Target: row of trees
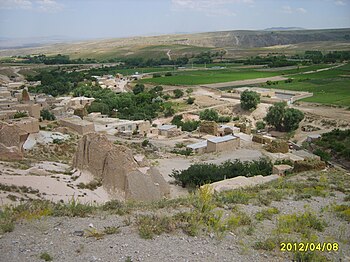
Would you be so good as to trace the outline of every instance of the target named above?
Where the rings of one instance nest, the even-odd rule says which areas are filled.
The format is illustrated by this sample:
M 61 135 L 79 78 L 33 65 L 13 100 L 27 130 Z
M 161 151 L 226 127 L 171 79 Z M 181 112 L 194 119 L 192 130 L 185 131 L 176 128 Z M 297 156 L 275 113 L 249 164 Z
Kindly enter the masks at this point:
M 49 65 L 60 64 L 79 64 L 92 63 L 96 63 L 98 62 L 94 59 L 89 59 L 91 58 L 84 59 L 78 58 L 80 59 L 72 59 L 67 55 L 62 55 L 60 54 L 52 56 L 47 56 L 43 54 L 39 55 L 37 55 L 31 56 L 33 55 L 19 56 L 13 58 L 19 58 L 21 62 L 21 63 L 36 64 L 45 64 Z
M 191 165 L 188 169 L 184 170 L 174 170 L 170 176 L 174 178 L 177 183 L 184 187 L 196 187 L 202 185 L 240 176 L 251 177 L 259 175 L 266 176 L 271 174 L 273 165 L 270 161 L 262 157 L 261 159 L 249 162 L 242 162 L 238 160 L 233 162 L 227 161 L 219 165 L 206 163 L 202 164 L 197 164 Z

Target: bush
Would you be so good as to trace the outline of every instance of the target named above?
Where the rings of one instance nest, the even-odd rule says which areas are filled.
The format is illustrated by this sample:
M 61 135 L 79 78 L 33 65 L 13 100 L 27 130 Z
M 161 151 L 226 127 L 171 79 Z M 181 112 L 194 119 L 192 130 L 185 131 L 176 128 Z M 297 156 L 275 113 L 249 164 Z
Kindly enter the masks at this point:
M 279 213 L 279 210 L 277 208 L 273 207 L 272 208 L 268 208 L 256 213 L 255 216 L 256 219 L 260 221 L 267 219 L 270 220 L 272 219 L 272 216 Z
M 145 139 L 145 141 L 144 139 L 141 145 L 143 146 L 141 147 L 145 147 L 149 145 L 149 140 Z
M 186 100 L 187 104 L 193 104 L 195 100 L 195 98 L 191 97 L 190 97 Z
M 200 122 L 201 121 L 190 120 L 188 121 L 182 122 L 181 127 L 182 127 L 182 131 L 191 132 L 197 130 L 199 126 Z
M 266 125 L 267 124 L 263 121 L 257 121 L 256 124 L 256 129 L 259 130 L 265 129 Z
M 200 119 L 203 120 L 209 121 L 213 121 L 217 122 L 217 121 L 219 117 L 218 113 L 215 110 L 211 109 L 205 109 L 204 111 L 200 112 Z
M 171 72 L 167 72 L 166 71 L 165 76 L 172 76 L 172 73 Z
M 14 115 L 13 117 L 16 119 L 25 117 L 29 117 L 28 116 L 27 112 L 23 112 L 17 111 Z
M 45 252 L 40 255 L 40 259 L 47 261 L 51 261 L 54 259 L 46 252 Z
M 43 120 L 45 120 L 52 121 L 56 119 L 56 118 L 49 110 L 45 109 L 44 109 L 40 111 L 40 115 Z
M 274 239 L 270 238 L 267 239 L 263 241 L 259 241 L 255 242 L 255 243 L 253 247 L 254 249 L 261 250 L 271 251 L 271 250 L 275 249 L 276 245 L 276 243 Z
M 183 96 L 184 95 L 183 91 L 180 90 L 180 89 L 176 89 L 173 91 L 174 95 L 175 98 L 179 98 Z
M 231 121 L 231 117 L 229 116 L 219 116 L 217 120 L 217 122 L 222 123 L 227 123 Z
M 157 78 L 161 77 L 161 74 L 159 73 L 154 73 L 153 76 L 153 78 Z
M 184 149 L 175 149 L 170 152 L 172 153 L 181 155 L 190 156 L 192 153 L 192 149 L 188 148 Z

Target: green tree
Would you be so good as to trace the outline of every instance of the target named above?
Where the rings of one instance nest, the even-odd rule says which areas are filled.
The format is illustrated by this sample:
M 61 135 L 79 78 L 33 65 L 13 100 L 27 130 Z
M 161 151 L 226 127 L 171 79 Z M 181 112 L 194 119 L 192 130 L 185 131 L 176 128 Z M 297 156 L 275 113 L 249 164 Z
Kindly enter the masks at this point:
M 266 116 L 264 119 L 267 123 L 268 124 L 273 126 L 279 131 L 285 131 L 287 132 L 296 130 L 298 128 L 299 124 L 303 119 L 304 115 L 300 110 L 291 108 L 286 108 L 287 106 L 286 102 L 279 102 L 274 104 L 274 105 L 270 107 Z
M 257 106 L 260 102 L 260 96 L 257 92 L 253 91 L 252 91 L 247 90 L 243 91 L 240 98 L 241 104 L 241 108 L 245 110 L 256 109 Z
M 216 121 L 214 122 L 218 121 L 219 116 L 217 112 L 215 110 L 211 109 L 205 109 L 204 111 L 200 112 L 200 119 L 203 120 L 212 121 Z
M 133 93 L 136 95 L 140 93 L 144 92 L 144 90 L 145 88 L 143 84 L 138 84 L 140 83 L 136 84 L 134 88 L 133 89 Z
M 90 106 L 89 106 L 87 110 L 88 110 L 88 113 L 95 112 L 101 112 L 103 114 L 108 114 L 110 113 L 110 109 L 109 109 L 108 105 L 102 102 L 98 102 L 94 101 L 95 102 L 92 102 Z
M 175 98 L 179 98 L 183 96 L 184 95 L 183 91 L 179 89 L 176 89 L 173 91 L 174 95 Z
M 296 130 L 299 126 L 299 124 L 304 118 L 304 114 L 300 110 L 292 108 L 287 108 L 285 111 L 283 122 L 284 129 L 287 131 L 292 131 Z

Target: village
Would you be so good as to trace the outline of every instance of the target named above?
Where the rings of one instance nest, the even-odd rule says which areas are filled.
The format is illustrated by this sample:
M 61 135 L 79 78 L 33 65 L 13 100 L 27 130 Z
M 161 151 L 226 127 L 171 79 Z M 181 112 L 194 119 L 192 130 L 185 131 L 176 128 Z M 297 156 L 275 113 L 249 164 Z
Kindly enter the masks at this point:
M 262 121 L 272 103 L 284 101 L 290 106 L 299 99 L 312 96 L 309 92 L 282 91 L 258 88 L 237 88 L 233 91 L 223 92 L 210 86 L 198 86 L 192 89 L 190 95 L 195 98 L 195 103 L 176 113 L 181 121 L 197 122 L 199 126 L 192 131 L 183 131 L 181 125 L 176 125 L 175 117 L 161 117 L 151 120 L 135 120 L 121 119 L 96 112 L 87 113 L 87 109 L 96 99 L 92 97 L 80 96 L 75 97 L 69 96 L 55 97 L 43 94 L 29 93 L 27 87 L 37 85 L 41 82 L 15 81 L 11 80 L 2 84 L 0 92 L 0 117 L 1 121 L 0 140 L 1 149 L 0 154 L 1 160 L 10 161 L 20 161 L 32 157 L 34 152 L 64 144 L 72 144 L 72 156 L 81 137 L 92 135 L 102 136 L 109 145 L 117 144 L 131 148 L 134 155 L 133 161 L 139 164 L 139 171 L 146 165 L 148 169 L 140 172 L 146 174 L 149 167 L 156 167 L 158 178 L 163 182 L 166 194 L 160 193 L 157 197 L 146 195 L 138 196 L 143 200 L 152 200 L 164 196 L 172 198 L 188 194 L 187 190 L 175 184 L 171 175 L 174 170 L 183 170 L 196 163 L 211 163 L 220 164 L 226 161 L 252 161 L 265 158 L 274 163 L 273 170 L 274 179 L 292 171 L 294 163 L 309 161 L 322 162 L 320 157 L 302 148 L 302 143 L 316 141 L 327 129 L 316 128 L 300 132 L 292 139 L 288 139 L 285 133 L 269 130 L 264 126 L 258 128 L 258 123 Z M 44 190 L 43 198 L 68 201 L 71 197 L 76 196 L 82 201 L 94 201 L 102 203 L 116 197 L 121 200 L 126 200 L 125 192 L 120 197 L 113 184 L 111 191 L 103 170 L 98 171 L 80 172 L 85 169 L 89 170 L 90 163 L 84 163 L 80 170 L 72 164 L 72 159 L 58 159 L 61 169 L 51 171 L 52 165 L 56 166 L 55 161 L 47 161 L 29 164 L 25 181 L 18 176 L 19 171 L 4 162 L 0 162 L 4 170 L 0 180 L 3 185 L 27 186 L 31 176 L 38 181 L 29 184 L 35 192 Z M 136 74 L 126 77 L 120 74 L 94 77 L 101 88 L 108 88 L 117 93 L 130 92 L 134 87 L 133 81 L 149 76 Z M 240 108 L 240 94 L 246 90 L 257 92 L 262 100 L 255 111 L 247 112 Z M 224 187 L 228 190 L 243 185 L 258 183 L 242 177 L 217 182 L 218 189 Z M 230 120 L 226 122 L 202 120 L 199 114 L 205 110 L 214 111 Z M 2 203 L 10 203 L 14 200 L 24 198 L 22 193 L 9 194 L 2 191 L 1 196 Z M 95 190 L 79 187 L 79 183 L 91 183 L 97 179 L 105 183 L 99 183 L 100 188 Z M 32 174 L 39 168 L 45 176 L 41 179 Z M 174 89 L 165 85 L 163 93 L 171 95 Z M 51 174 L 73 173 L 70 179 Z M 184 96 L 173 100 L 183 104 L 188 98 Z M 89 157 L 101 159 L 97 152 L 93 152 Z M 135 190 L 151 190 L 138 185 Z M 69 188 L 68 193 L 65 187 L 66 183 Z M 58 187 L 55 183 L 62 183 Z

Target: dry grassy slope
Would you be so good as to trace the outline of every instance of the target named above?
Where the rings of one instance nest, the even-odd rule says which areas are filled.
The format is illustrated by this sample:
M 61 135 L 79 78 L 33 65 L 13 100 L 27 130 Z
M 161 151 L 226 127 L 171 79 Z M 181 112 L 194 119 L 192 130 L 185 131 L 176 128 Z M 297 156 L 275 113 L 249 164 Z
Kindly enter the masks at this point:
M 323 50 L 329 50 L 335 45 L 329 45 L 319 44 L 330 41 L 343 43 L 336 49 L 350 49 L 350 41 L 345 37 L 350 35 L 350 29 L 329 29 L 325 30 L 308 30 L 286 31 L 246 31 L 242 30 L 236 31 L 228 31 L 204 33 L 175 35 L 167 35 L 144 37 L 136 37 L 98 40 L 65 44 L 57 44 L 34 48 L 28 48 L 5 50 L 0 50 L 0 56 L 23 55 L 36 53 L 55 54 L 60 53 L 69 54 L 75 57 L 83 57 L 104 58 L 110 56 L 116 56 L 118 57 L 127 55 L 132 56 L 142 55 L 146 51 L 150 51 L 147 47 L 154 47 L 152 51 L 162 53 L 165 57 L 167 50 L 172 49 L 175 53 L 198 52 L 203 51 L 203 48 L 224 48 L 230 50 L 234 50 L 252 48 L 261 48 L 273 46 L 288 45 L 293 45 L 296 50 L 301 43 L 317 43 L 321 46 Z

